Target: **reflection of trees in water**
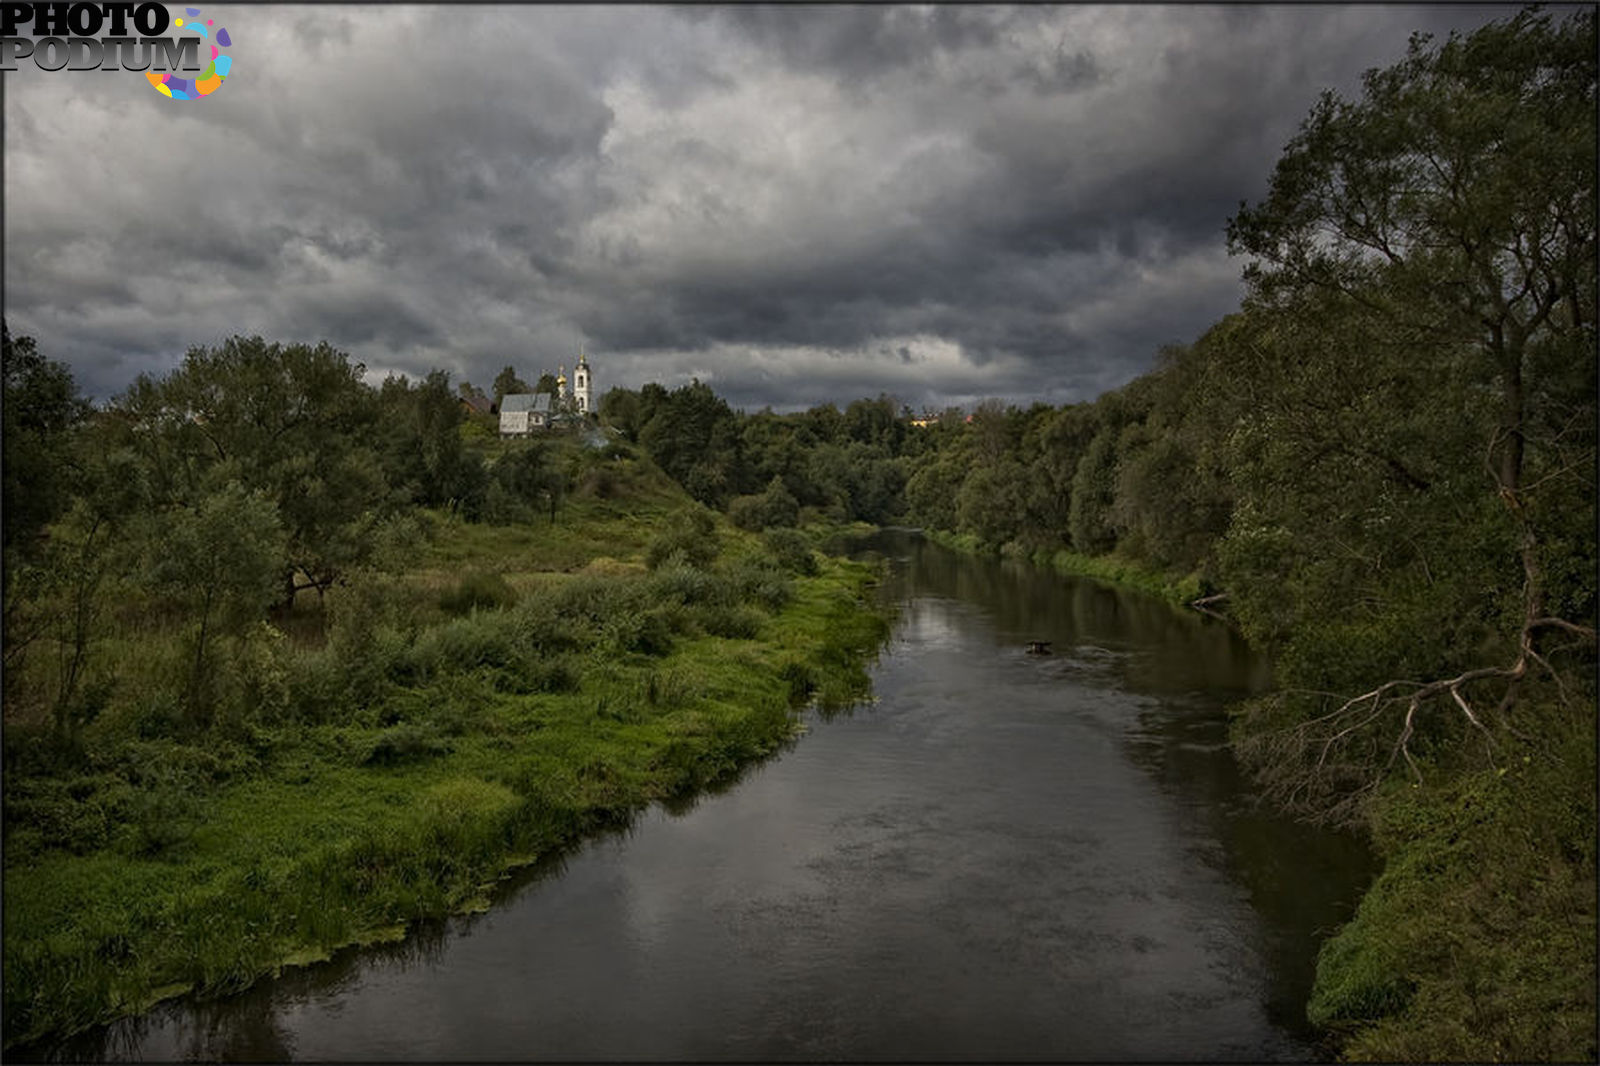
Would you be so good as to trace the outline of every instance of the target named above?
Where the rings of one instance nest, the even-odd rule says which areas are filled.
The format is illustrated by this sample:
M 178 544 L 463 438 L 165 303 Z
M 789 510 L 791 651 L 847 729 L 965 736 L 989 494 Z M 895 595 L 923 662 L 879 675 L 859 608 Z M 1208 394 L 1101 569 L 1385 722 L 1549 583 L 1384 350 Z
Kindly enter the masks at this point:
M 1370 853 L 1360 838 L 1301 825 L 1256 803 L 1227 744 L 1226 702 L 1269 685 L 1269 666 L 1225 623 L 1174 607 L 1154 597 L 1089 580 L 1068 578 L 1025 563 L 971 557 L 940 547 L 912 534 L 882 534 L 871 543 L 894 561 L 890 590 L 903 601 L 933 595 L 977 605 L 989 616 L 999 642 L 1020 647 L 1028 640 L 1052 640 L 1058 663 L 1086 645 L 1116 653 L 1096 658 L 1126 690 L 1160 697 L 1140 709 L 1125 739 L 1129 758 L 1158 782 L 1192 821 L 1188 829 L 1201 855 L 1246 891 L 1266 930 L 1262 947 L 1274 978 L 1267 982 L 1267 1007 L 1275 1022 L 1305 1035 L 1308 1031 L 1304 1013 L 1319 943 L 1351 915 L 1354 903 L 1374 872 Z
M 945 549 L 910 533 L 887 531 L 869 541 L 874 549 L 895 560 L 889 589 L 903 600 L 931 594 L 976 604 L 989 614 L 1001 642 L 1019 644 L 1035 639 L 1052 641 L 1058 653 L 1084 643 L 1128 652 L 1119 670 L 1123 683 L 1132 691 L 1159 692 L 1202 690 L 1229 695 L 1262 689 L 1268 681 L 1268 665 L 1226 624 L 1173 606 L 1153 596 L 1121 589 L 1088 579 L 1066 577 L 1024 562 L 978 558 Z

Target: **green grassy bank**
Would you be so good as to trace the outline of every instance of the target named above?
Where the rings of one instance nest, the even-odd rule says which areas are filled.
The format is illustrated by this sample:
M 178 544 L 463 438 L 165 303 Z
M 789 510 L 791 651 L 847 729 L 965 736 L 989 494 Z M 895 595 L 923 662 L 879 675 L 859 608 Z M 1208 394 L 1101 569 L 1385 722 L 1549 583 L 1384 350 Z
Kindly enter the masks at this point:
M 773 751 L 794 733 L 803 704 L 843 705 L 866 694 L 866 667 L 889 625 L 870 600 L 873 568 L 813 553 L 798 534 L 748 535 L 684 507 L 681 494 L 658 482 L 567 503 L 555 524 L 469 525 L 434 512 L 402 570 L 366 573 L 256 629 L 230 646 L 214 719 L 202 727 L 177 717 L 167 677 L 186 650 L 181 628 L 132 617 L 97 652 L 117 687 L 106 692 L 104 709 L 69 752 L 21 707 L 7 711 L 4 1036 L 7 1047 L 71 1033 L 187 991 L 225 995 L 285 966 L 325 958 L 339 946 L 402 935 L 407 922 L 484 906 L 489 889 L 510 870 L 657 800 L 688 794 Z
M 999 546 L 989 544 L 973 534 L 924 528 L 923 534 L 931 541 L 945 547 L 968 554 L 1022 559 L 1067 576 L 1086 577 L 1144 591 L 1176 605 L 1185 606 L 1204 596 L 1208 590 L 1197 573 L 1178 574 L 1153 568 L 1148 564 L 1113 553 L 1099 556 L 1081 554 L 1067 549 L 1030 550 L 1016 543 Z
M 1519 708 L 1520 727 L 1529 740 L 1500 750 L 1494 770 L 1430 774 L 1421 786 L 1400 785 L 1379 798 L 1371 807 L 1374 844 L 1385 865 L 1351 920 L 1323 945 L 1307 1016 L 1333 1034 L 1343 1058 L 1359 1061 L 1593 1062 L 1596 1054 L 1596 812 L 1593 696 L 1586 703 L 1528 702 Z

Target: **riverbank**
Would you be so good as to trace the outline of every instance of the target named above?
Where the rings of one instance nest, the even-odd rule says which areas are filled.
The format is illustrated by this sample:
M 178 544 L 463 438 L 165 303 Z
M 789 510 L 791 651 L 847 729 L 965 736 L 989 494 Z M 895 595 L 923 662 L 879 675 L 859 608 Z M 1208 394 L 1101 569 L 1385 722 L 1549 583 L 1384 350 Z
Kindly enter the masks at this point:
M 986 543 L 976 536 L 934 529 L 923 529 L 921 533 L 934 543 L 967 554 L 1021 559 L 1066 576 L 1090 578 L 1146 592 L 1178 606 L 1188 606 L 1214 590 L 1208 589 L 1198 573 L 1180 574 L 1161 570 L 1115 554 L 1091 556 L 1064 549 L 1030 551 L 1017 544 L 998 546 Z
M 865 669 L 889 628 L 869 596 L 877 571 L 863 564 L 816 555 L 796 537 L 757 537 L 681 510 L 681 496 L 572 503 L 556 525 L 469 526 L 435 514 L 432 532 L 404 572 L 368 575 L 239 642 L 230 681 L 246 696 L 205 734 L 185 730 L 131 701 L 85 734 L 82 752 L 59 755 L 22 723 L 7 738 L 5 1046 L 32 1045 L 145 1009 L 171 995 L 227 995 L 287 966 L 319 961 L 344 945 L 401 937 L 410 922 L 478 908 L 505 873 L 658 800 L 690 794 L 775 751 L 794 731 L 800 705 L 849 703 L 867 692 Z M 159 661 L 173 653 L 158 633 L 128 634 L 112 653 Z

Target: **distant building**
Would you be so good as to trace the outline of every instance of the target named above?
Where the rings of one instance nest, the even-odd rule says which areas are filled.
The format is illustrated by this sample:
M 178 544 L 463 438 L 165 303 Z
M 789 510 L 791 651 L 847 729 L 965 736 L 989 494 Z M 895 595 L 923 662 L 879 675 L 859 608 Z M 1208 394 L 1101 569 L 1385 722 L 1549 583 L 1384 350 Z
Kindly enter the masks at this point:
M 580 354 L 571 379 L 567 377 L 564 364 L 559 366 L 555 380 L 555 391 L 552 407 L 553 416 L 566 415 L 587 416 L 596 410 L 594 398 L 592 371 L 580 345 Z
M 474 394 L 461 396 L 460 399 L 464 412 L 468 414 L 476 414 L 488 416 L 493 414 L 492 403 L 487 396 Z
M 591 373 L 581 344 L 579 360 L 574 369 L 573 391 L 572 397 L 576 411 L 584 416 L 593 412 Z
M 504 395 L 501 402 L 499 430 L 501 437 L 526 436 L 536 430 L 543 430 L 549 426 L 551 396 L 546 393 L 520 393 Z

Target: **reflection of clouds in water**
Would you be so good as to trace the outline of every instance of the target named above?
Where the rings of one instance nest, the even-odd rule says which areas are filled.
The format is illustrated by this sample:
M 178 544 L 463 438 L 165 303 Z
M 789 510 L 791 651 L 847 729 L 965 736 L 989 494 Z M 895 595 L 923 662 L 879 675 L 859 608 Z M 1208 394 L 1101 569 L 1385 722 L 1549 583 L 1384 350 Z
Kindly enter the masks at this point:
M 951 601 L 932 598 L 918 598 L 902 609 L 901 622 L 895 635 L 901 640 L 909 644 L 940 646 L 956 646 L 962 642 L 962 634 L 954 616 L 957 605 Z

